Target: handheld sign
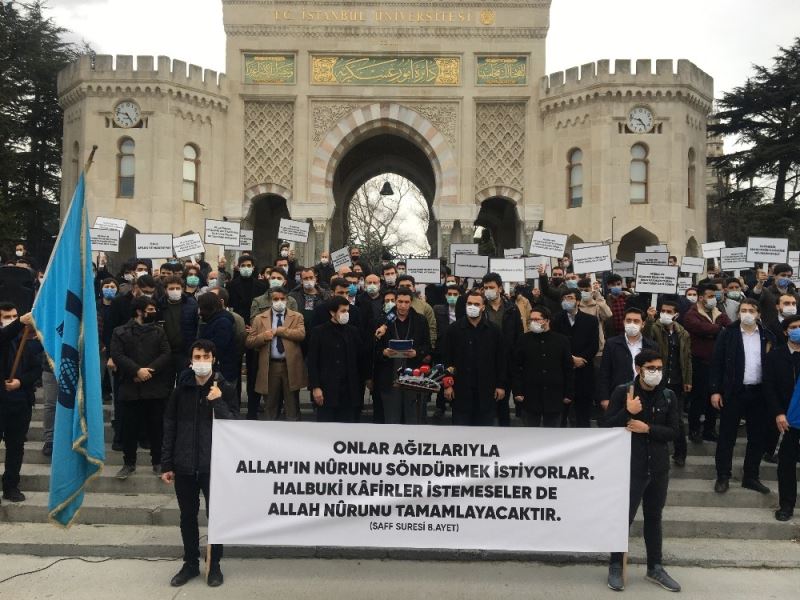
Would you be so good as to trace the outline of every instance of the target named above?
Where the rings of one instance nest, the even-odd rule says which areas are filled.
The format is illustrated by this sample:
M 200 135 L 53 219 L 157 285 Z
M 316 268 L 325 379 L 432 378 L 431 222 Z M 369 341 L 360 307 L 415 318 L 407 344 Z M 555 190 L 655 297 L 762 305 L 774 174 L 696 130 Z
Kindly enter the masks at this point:
M 649 253 L 650 252 L 668 252 L 668 248 L 667 245 L 663 244 L 657 244 L 659 245 L 655 245 L 647 246 L 645 247 L 645 251 Z
M 634 276 L 635 263 L 633 262 L 621 261 L 617 260 L 612 263 L 614 273 L 624 278 L 629 278 Z
M 173 256 L 173 238 L 171 234 L 136 234 L 136 258 L 169 258 Z
M 224 246 L 235 246 L 239 244 L 240 240 L 240 223 L 236 222 L 205 219 L 205 233 L 204 238 L 206 243 Z
M 415 283 L 434 284 L 439 284 L 441 281 L 441 262 L 437 259 L 408 259 L 406 262 L 406 273 L 414 277 Z
M 739 247 L 737 248 L 725 248 L 721 250 L 720 258 L 721 262 L 721 267 L 723 271 L 738 271 L 753 268 L 753 263 L 747 260 L 747 247 Z
M 90 231 L 92 250 L 102 252 L 119 252 L 119 243 L 120 231 L 115 229 L 101 229 L 91 228 Z
M 465 254 L 456 254 L 455 259 L 455 263 L 454 274 L 459 277 L 466 278 L 481 278 L 488 273 L 489 257 L 485 256 Z
M 252 251 L 253 247 L 253 242 L 254 234 L 253 230 L 240 229 L 240 240 L 238 246 L 230 246 L 226 247 L 228 250 L 244 252 L 242 251 Z
M 456 255 L 460 254 L 475 255 L 479 255 L 479 245 L 472 243 L 468 244 L 464 243 L 455 243 L 450 245 L 450 264 L 455 264 L 456 259 Z
M 536 284 L 538 285 L 539 273 L 539 266 L 542 265 L 545 267 L 545 273 L 548 277 L 551 273 L 551 265 L 548 257 L 538 256 L 524 257 L 525 267 L 525 273 L 526 279 L 531 279 L 536 280 Z
M 490 259 L 490 272 L 496 273 L 500 275 L 504 283 L 521 283 L 525 281 L 525 261 L 520 257 L 515 259 Z
M 646 264 L 639 264 L 637 269 L 636 282 L 636 291 L 640 293 L 663 294 L 677 294 L 679 266 L 670 266 Z
M 793 269 L 796 274 L 800 268 L 800 251 L 790 251 L 788 254 L 788 263 Z
M 563 257 L 568 237 L 566 234 L 549 233 L 542 231 L 535 231 L 532 237 L 530 249 L 530 254 L 550 257 L 555 258 L 561 258 Z
M 278 233 L 278 238 L 283 240 L 306 243 L 308 239 L 310 224 L 306 222 L 294 221 L 289 219 L 281 218 Z
M 119 231 L 120 238 L 124 233 L 125 228 L 127 224 L 125 220 L 98 216 L 95 221 L 94 228 L 97 229 L 111 229 Z
M 504 258 L 511 259 L 522 258 L 524 254 L 523 248 L 512 248 L 510 249 L 504 249 Z
M 335 251 L 331 253 L 330 257 L 333 268 L 338 271 L 339 268 L 344 265 L 351 265 L 352 263 L 349 254 L 349 247 L 345 246 L 345 247 Z
M 649 265 L 667 265 L 669 254 L 665 252 L 636 252 L 634 261 L 636 265 L 644 264 Z
M 696 274 L 700 274 L 704 272 L 706 259 L 701 257 L 683 257 L 681 264 L 680 271 L 683 273 Z
M 199 234 L 197 233 L 193 233 L 173 239 L 174 255 L 179 258 L 205 253 L 205 248 Z
M 576 243 L 572 245 L 574 251 L 574 249 L 579 249 L 597 246 L 600 246 L 605 245 L 601 242 L 584 242 L 580 243 Z
M 771 238 L 749 237 L 747 245 L 747 262 L 754 263 L 785 263 L 788 258 L 788 239 L 778 238 Z
M 678 287 L 677 291 L 679 295 L 684 295 L 687 290 L 692 287 L 693 281 L 691 277 L 678 277 Z
M 572 255 L 573 271 L 576 273 L 594 273 L 608 271 L 612 271 L 612 263 L 609 245 L 593 246 L 582 248 L 573 248 Z
M 710 258 L 718 259 L 720 257 L 720 253 L 721 249 L 726 247 L 726 243 L 723 241 L 719 242 L 712 242 L 701 244 L 701 247 L 703 258 L 709 259 Z

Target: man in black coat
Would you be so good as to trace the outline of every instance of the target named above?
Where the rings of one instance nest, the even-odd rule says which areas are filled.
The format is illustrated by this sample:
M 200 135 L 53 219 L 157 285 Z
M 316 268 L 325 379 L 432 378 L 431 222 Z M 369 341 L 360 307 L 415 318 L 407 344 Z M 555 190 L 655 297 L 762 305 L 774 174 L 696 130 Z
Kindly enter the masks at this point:
M 645 349 L 635 356 L 636 372 L 635 379 L 615 387 L 611 395 L 608 407 L 601 425 L 607 427 L 624 427 L 631 432 L 631 450 L 629 524 L 633 522 L 640 504 L 643 508 L 644 520 L 644 536 L 647 558 L 647 579 L 670 591 L 679 592 L 681 586 L 667 574 L 662 565 L 662 513 L 667 497 L 670 465 L 669 454 L 669 442 L 673 441 L 678 432 L 678 404 L 674 393 L 663 385 L 663 360 L 657 351 Z M 622 573 L 623 553 L 612 553 L 609 564 L 608 587 L 621 592 L 624 588 Z
M 551 312 L 543 306 L 532 309 L 530 331 L 522 335 L 514 349 L 512 368 L 512 383 L 515 395 L 514 400 L 522 404 L 525 422 L 528 427 L 561 427 L 563 409 L 574 401 L 574 366 L 569 339 L 564 335 L 551 330 Z M 598 329 L 595 323 L 595 334 Z
M 156 302 L 153 298 L 141 296 L 134 299 L 132 306 L 133 318 L 126 324 L 115 329 L 111 340 L 111 357 L 118 370 L 120 381 L 119 391 L 120 401 L 123 408 L 122 433 L 124 465 L 115 476 L 123 481 L 135 472 L 138 435 L 143 422 L 150 444 L 152 467 L 157 476 L 161 474 L 161 453 L 164 407 L 173 385 L 174 375 L 172 368 L 170 347 L 164 330 L 155 323 L 158 316 Z
M 234 386 L 226 382 L 219 372 L 213 370 L 216 352 L 214 345 L 207 340 L 197 340 L 190 348 L 191 367 L 182 372 L 166 406 L 164 417 L 164 431 L 162 451 L 162 481 L 174 484 L 180 511 L 180 526 L 184 549 L 183 567 L 171 580 L 171 586 L 180 586 L 199 574 L 199 540 L 198 516 L 200 492 L 204 495 L 207 515 L 210 496 L 210 471 L 213 419 L 237 419 L 239 403 Z M 212 545 L 207 585 L 215 587 L 223 583 L 223 578 L 219 565 L 223 550 L 222 545 Z
M 569 339 L 574 370 L 575 393 L 573 402 L 564 406 L 562 426 L 566 425 L 570 412 L 570 406 L 574 406 L 574 426 L 585 428 L 590 427 L 591 414 L 594 397 L 594 358 L 599 349 L 599 324 L 597 318 L 578 309 L 580 292 L 572 289 L 562 290 L 561 303 L 562 311 L 557 314 L 551 325 L 552 330 L 565 336 Z
M 494 424 L 497 403 L 505 401 L 505 391 L 508 386 L 507 350 L 504 346 L 503 337 L 499 327 L 484 317 L 485 299 L 481 292 L 473 289 L 466 294 L 466 316 L 449 326 L 443 351 L 445 368 L 454 370 L 455 386 L 445 390 L 445 398 L 452 403 L 454 425 L 473 426 L 489 426 Z
M 362 400 L 357 396 L 368 371 L 368 362 L 365 352 L 365 347 L 359 330 L 349 324 L 351 307 L 348 301 L 341 296 L 335 296 L 326 303 L 329 316 L 329 321 L 316 327 L 310 340 L 307 364 L 309 383 L 312 393 L 313 400 L 317 407 L 317 421 L 322 422 L 334 422 L 351 423 L 356 421 Z

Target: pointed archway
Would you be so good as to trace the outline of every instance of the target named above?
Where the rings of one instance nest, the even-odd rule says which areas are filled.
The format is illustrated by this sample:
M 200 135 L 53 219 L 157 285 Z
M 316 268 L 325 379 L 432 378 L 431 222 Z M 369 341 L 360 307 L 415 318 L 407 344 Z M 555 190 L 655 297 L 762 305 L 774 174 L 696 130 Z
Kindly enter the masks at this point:
M 646 246 L 659 244 L 659 239 L 655 234 L 640 226 L 627 233 L 621 238 L 617 251 L 617 259 L 623 261 L 633 261 L 637 252 L 645 252 Z

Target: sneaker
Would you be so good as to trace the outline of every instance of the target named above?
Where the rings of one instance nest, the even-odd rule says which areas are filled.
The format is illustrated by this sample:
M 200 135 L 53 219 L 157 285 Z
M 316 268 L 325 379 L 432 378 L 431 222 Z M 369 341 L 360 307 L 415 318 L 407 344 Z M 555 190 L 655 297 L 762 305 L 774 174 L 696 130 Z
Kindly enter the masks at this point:
M 52 457 L 53 450 L 53 446 L 52 442 L 44 442 L 43 446 L 41 451 L 44 456 L 49 458 Z
M 200 575 L 198 564 L 195 562 L 194 564 L 184 563 L 180 570 L 170 581 L 171 586 L 175 587 L 179 587 L 184 585 L 191 579 Z
M 211 563 L 207 577 L 207 585 L 210 587 L 217 587 L 223 584 L 223 575 L 220 568 L 219 563 Z
M 158 477 L 161 477 L 162 473 L 161 467 L 160 463 L 152 466 L 152 470 L 154 474 Z
M 715 483 L 714 488 L 715 493 L 726 493 L 729 488 L 729 479 L 718 478 Z
M 776 520 L 783 522 L 789 521 L 793 516 L 793 508 L 780 508 L 775 511 L 774 515 Z
M 23 502 L 26 498 L 24 494 L 17 488 L 10 488 L 12 489 L 5 490 L 2 495 L 2 498 L 9 501 L 17 503 L 18 502 Z
M 681 587 L 674 579 L 670 577 L 661 565 L 656 564 L 652 569 L 648 569 L 646 576 L 646 579 L 660 586 L 666 590 L 673 592 L 681 592 Z
M 125 480 L 136 471 L 136 465 L 125 465 L 116 473 L 115 478 L 121 480 Z
M 609 568 L 607 584 L 610 589 L 616 591 L 623 591 L 624 589 L 623 572 L 622 565 L 618 564 L 610 564 Z
M 764 494 L 770 494 L 771 490 L 766 486 L 758 479 L 743 479 L 741 484 L 743 488 L 749 489 Z

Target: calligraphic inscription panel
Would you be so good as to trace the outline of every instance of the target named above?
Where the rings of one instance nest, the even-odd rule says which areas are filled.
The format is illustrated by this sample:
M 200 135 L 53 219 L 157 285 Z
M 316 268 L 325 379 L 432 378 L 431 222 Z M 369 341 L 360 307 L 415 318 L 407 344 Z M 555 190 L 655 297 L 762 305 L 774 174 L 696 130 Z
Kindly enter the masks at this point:
M 286 85 L 295 83 L 295 55 L 267 55 L 245 54 L 244 59 L 245 63 L 244 70 L 244 84 L 279 84 Z
M 476 81 L 477 85 L 495 86 L 528 85 L 528 56 L 478 56 L 476 62 L 477 74 Z
M 460 84 L 461 58 L 457 57 L 378 56 L 312 56 L 311 83 L 316 84 L 339 85 L 446 86 L 456 86 Z

